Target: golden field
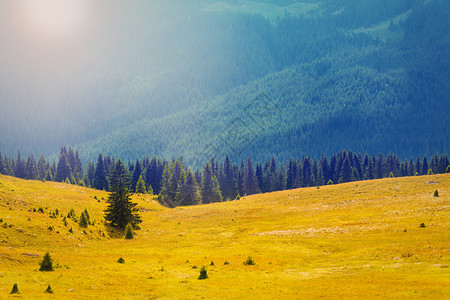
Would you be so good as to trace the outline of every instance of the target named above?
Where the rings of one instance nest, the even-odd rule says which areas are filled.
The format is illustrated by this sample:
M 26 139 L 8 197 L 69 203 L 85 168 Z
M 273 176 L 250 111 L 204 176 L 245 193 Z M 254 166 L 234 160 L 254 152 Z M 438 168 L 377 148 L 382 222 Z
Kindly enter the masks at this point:
M 143 219 L 142 229 L 137 231 L 134 240 L 124 240 L 122 232 L 112 231 L 103 223 L 106 192 L 53 182 L 27 181 L 0 175 L 0 299 L 223 299 L 323 299 L 348 298 L 450 299 L 450 174 L 376 180 L 277 192 L 244 197 L 236 201 L 170 209 L 160 206 L 150 195 L 134 195 Z M 95 224 L 84 229 L 68 217 L 66 227 L 62 219 L 73 208 L 79 216 L 86 208 Z M 38 263 L 48 250 L 57 266 L 54 272 L 40 272 Z M 206 266 L 209 279 L 197 280 L 201 266 Z M 18 284 L 21 294 L 9 295 L 14 283 Z M 242 265 L 249 255 L 257 265 Z M 49 284 L 55 294 L 43 293 Z M 116 262 L 121 256 L 125 261 L 124 265 Z M 434 190 L 439 190 L 439 197 L 434 197 Z M 45 213 L 36 212 L 41 207 Z M 51 216 L 56 209 L 60 212 Z

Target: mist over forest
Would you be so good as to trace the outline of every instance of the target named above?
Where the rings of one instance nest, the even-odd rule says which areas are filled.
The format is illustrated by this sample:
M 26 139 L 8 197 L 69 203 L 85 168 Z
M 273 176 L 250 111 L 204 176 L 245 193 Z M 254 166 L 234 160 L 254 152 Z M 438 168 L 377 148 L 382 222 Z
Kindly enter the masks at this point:
M 57 19 L 52 24 L 32 15 L 23 4 L 10 0 L 0 2 L 0 150 L 11 156 L 18 152 L 58 156 L 61 145 L 70 145 L 79 150 L 83 162 L 94 160 L 100 152 L 130 161 L 144 156 L 183 157 L 188 165 L 201 165 L 213 155 L 222 160 L 227 153 L 234 162 L 250 157 L 259 162 L 275 157 L 278 162 L 307 154 L 319 157 L 321 153 L 335 153 L 342 149 L 351 149 L 356 152 L 383 153 L 393 151 L 403 158 L 419 154 L 448 153 L 450 140 L 449 122 L 450 94 L 450 2 L 445 0 L 293 1 L 84 1 L 76 27 Z M 262 97 L 271 105 L 263 122 L 253 119 L 248 109 Z M 242 140 L 231 142 L 227 138 L 237 136 Z

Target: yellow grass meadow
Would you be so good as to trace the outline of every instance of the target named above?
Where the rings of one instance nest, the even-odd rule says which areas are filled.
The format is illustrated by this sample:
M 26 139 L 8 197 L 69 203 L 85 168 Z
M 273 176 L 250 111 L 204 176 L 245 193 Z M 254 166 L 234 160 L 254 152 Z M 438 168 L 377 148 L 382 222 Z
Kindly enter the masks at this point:
M 0 299 L 300 299 L 371 299 L 450 299 L 450 174 L 427 176 L 385 179 L 311 188 L 307 188 L 248 196 L 236 201 L 170 209 L 160 206 L 150 195 L 134 195 L 143 219 L 142 227 L 132 240 L 125 240 L 123 232 L 112 231 L 102 222 L 107 192 L 52 182 L 27 181 L 0 175 Z M 67 218 L 67 227 L 62 219 L 73 208 L 79 216 L 86 208 L 95 224 L 82 229 L 74 220 Z M 39 272 L 39 262 L 46 252 L 50 252 L 56 267 L 54 272 Z M 208 280 L 197 280 L 202 266 L 206 267 Z M 21 294 L 9 295 L 16 282 Z M 49 284 L 53 288 L 54 294 L 43 293 Z M 256 265 L 242 264 L 250 256 Z M 125 260 L 122 265 L 116 261 L 121 257 Z M 440 197 L 433 197 L 436 189 Z

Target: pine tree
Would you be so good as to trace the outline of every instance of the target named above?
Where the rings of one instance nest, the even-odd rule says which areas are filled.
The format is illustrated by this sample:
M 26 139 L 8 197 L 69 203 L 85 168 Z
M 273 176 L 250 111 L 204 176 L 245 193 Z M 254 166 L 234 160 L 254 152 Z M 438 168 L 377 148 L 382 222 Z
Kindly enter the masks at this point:
M 89 223 L 88 224 L 88 219 L 84 211 L 81 214 L 80 218 L 79 223 L 80 226 L 85 228 L 87 227 Z
M 251 158 L 248 158 L 247 163 L 247 167 L 245 181 L 245 193 L 248 195 L 259 193 L 259 189 L 258 185 L 254 171 L 252 162 Z
M 221 185 L 223 196 L 225 199 L 230 198 L 228 199 L 233 199 L 235 198 L 237 194 L 237 190 L 235 176 L 233 172 L 233 168 L 228 156 L 226 156 L 224 163 L 224 176 L 223 185 Z
M 195 176 L 189 167 L 185 183 L 180 186 L 177 192 L 176 199 L 176 205 L 196 205 L 201 203 L 201 196 L 200 189 L 196 180 Z
M 137 184 L 139 180 L 141 177 L 142 170 L 141 168 L 141 164 L 139 160 L 136 160 L 136 162 L 134 166 L 133 175 L 131 181 L 131 187 L 132 187 L 134 192 L 137 192 Z M 145 187 L 144 190 L 145 192 Z
M 346 182 L 350 182 L 352 177 L 352 169 L 350 161 L 347 157 L 343 162 L 342 166 L 341 177 L 339 181 L 344 183 Z
M 132 202 L 130 198 L 131 194 L 129 190 L 129 178 L 125 167 L 120 158 L 115 164 L 114 168 L 110 177 L 110 184 L 111 192 L 108 197 L 107 201 L 109 205 L 105 211 L 105 218 L 112 226 L 116 226 L 123 229 L 129 222 L 134 228 L 138 228 L 138 224 L 142 222 L 141 218 L 136 207 L 137 204 Z
M 55 177 L 55 181 L 58 182 L 63 182 L 67 179 L 65 178 L 69 178 L 71 174 L 70 165 L 68 164 L 66 155 L 64 152 L 60 155 L 59 160 L 57 166 Z
M 99 154 L 99 155 L 95 169 L 92 185 L 93 188 L 100 190 L 108 190 L 108 182 L 103 158 L 101 154 Z
M 48 251 L 44 256 L 42 261 L 40 263 L 40 267 L 39 271 L 54 271 L 53 266 L 53 261 Z
M 135 190 L 137 194 L 138 193 L 145 194 L 146 192 L 145 182 L 144 181 L 142 175 L 140 175 L 138 180 L 136 184 Z
M 207 163 L 204 168 L 202 183 L 202 199 L 203 203 L 222 202 L 223 198 L 221 193 L 219 184 L 217 178 L 213 175 L 212 170 L 209 164 L 210 163 Z
M 37 169 L 37 178 L 41 180 L 45 179 L 48 168 L 48 165 L 43 155 L 40 155 L 39 160 L 38 158 Z
M 134 237 L 133 227 L 129 222 L 126 226 L 125 231 L 125 239 L 133 239 Z
M 427 157 L 425 154 L 423 159 L 422 166 L 422 172 L 419 174 L 424 175 L 428 174 L 427 173 L 429 168 L 428 163 Z
M 33 154 L 30 154 L 27 160 L 25 171 L 26 176 L 25 174 L 26 179 L 33 180 L 35 180 L 37 177 L 37 171 L 36 162 L 34 158 Z
M 20 291 L 19 291 L 17 283 L 16 282 L 13 286 L 12 290 L 11 290 L 10 294 L 20 294 Z
M 14 175 L 19 178 L 25 179 L 26 174 L 25 171 L 25 163 L 21 155 L 20 150 L 18 150 L 17 154 L 17 158 L 15 166 Z

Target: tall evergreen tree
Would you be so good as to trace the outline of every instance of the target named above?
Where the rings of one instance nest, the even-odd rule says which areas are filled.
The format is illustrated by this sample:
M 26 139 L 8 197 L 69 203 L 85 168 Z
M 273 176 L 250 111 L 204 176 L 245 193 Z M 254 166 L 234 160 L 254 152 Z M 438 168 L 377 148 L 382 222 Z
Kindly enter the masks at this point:
M 71 174 L 70 166 L 67 161 L 67 158 L 65 152 L 62 151 L 61 155 L 60 155 L 56 171 L 55 177 L 55 181 L 59 182 L 63 182 L 68 178 L 70 178 Z
M 222 202 L 223 198 L 221 193 L 219 184 L 217 179 L 214 175 L 212 171 L 211 167 L 208 162 L 204 168 L 203 176 L 202 181 L 202 199 L 203 203 Z
M 40 155 L 37 165 L 37 175 L 38 179 L 42 180 L 45 179 L 45 178 L 47 171 L 49 168 L 48 164 L 45 159 L 43 155 Z
M 352 178 L 352 169 L 350 161 L 347 157 L 343 162 L 342 167 L 341 173 L 341 177 L 339 181 L 344 183 L 346 182 L 350 182 Z
M 140 175 L 138 180 L 136 184 L 135 191 L 137 193 L 145 194 L 147 191 L 145 183 L 143 179 L 142 175 Z
M 195 176 L 189 167 L 187 174 L 185 182 L 179 186 L 179 188 L 177 192 L 175 202 L 176 200 L 177 205 L 196 205 L 202 203 L 200 188 L 196 180 Z
M 131 200 L 131 193 L 129 189 L 129 179 L 127 171 L 123 162 L 119 159 L 115 164 L 109 179 L 110 183 L 110 193 L 107 200 L 108 206 L 105 211 L 105 220 L 107 221 L 112 225 L 124 229 L 129 222 L 134 228 L 138 228 L 138 226 L 142 221 L 140 216 L 136 207 L 137 203 L 133 203 Z
M 131 186 L 135 192 L 136 192 L 135 188 L 137 187 L 137 183 L 141 175 L 142 171 L 141 164 L 138 158 L 135 163 L 133 173 L 131 181 Z
M 233 167 L 229 159 L 228 155 L 227 155 L 224 162 L 224 176 L 223 185 L 221 185 L 223 197 L 226 199 L 234 199 L 237 195 L 237 189 L 236 184 L 235 175 L 233 171 Z
M 37 171 L 36 162 L 34 158 L 33 154 L 30 154 L 27 160 L 25 173 L 26 173 L 25 177 L 27 178 L 25 179 L 35 180 L 37 177 Z
M 425 154 L 423 159 L 422 166 L 422 170 L 421 175 L 426 175 L 428 172 L 429 167 L 428 162 L 427 156 Z
M 245 181 L 245 193 L 248 195 L 259 193 L 259 189 L 257 181 L 255 175 L 251 158 L 248 158 L 247 163 L 247 167 Z
M 97 162 L 95 169 L 93 180 L 92 187 L 99 190 L 108 190 L 109 185 L 108 183 L 107 174 L 105 169 L 104 162 L 102 155 L 103 154 L 99 154 Z
M 25 163 L 21 155 L 20 150 L 18 150 L 17 155 L 17 159 L 15 164 L 15 168 L 14 175 L 19 178 L 25 179 L 26 176 Z

